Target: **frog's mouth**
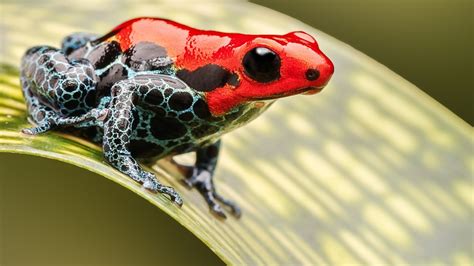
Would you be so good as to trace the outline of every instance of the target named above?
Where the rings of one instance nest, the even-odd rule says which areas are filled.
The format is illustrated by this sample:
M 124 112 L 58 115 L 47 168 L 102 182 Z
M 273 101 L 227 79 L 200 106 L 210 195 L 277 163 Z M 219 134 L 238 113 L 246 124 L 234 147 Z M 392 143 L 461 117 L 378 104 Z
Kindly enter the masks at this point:
M 299 94 L 309 95 L 313 95 L 320 92 L 323 88 L 324 87 L 307 87 L 289 92 L 282 93 L 269 96 L 261 97 L 257 97 L 251 99 L 253 100 L 269 100 L 281 98 Z
M 320 92 L 323 88 L 324 87 L 308 87 L 306 91 L 302 92 L 302 94 L 307 95 L 313 95 Z

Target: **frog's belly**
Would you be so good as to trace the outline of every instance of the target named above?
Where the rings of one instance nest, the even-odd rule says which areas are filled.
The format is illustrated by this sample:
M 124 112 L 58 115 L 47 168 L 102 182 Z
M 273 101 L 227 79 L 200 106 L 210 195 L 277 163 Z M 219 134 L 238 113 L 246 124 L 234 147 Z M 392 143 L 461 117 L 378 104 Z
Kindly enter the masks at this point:
M 206 136 L 199 138 L 192 138 L 191 140 L 188 134 L 184 136 L 176 139 L 160 140 L 152 138 L 144 138 L 136 136 L 132 137 L 129 147 L 133 157 L 137 158 L 146 159 L 159 159 L 171 155 L 176 155 L 193 151 L 200 147 L 205 146 L 214 142 L 219 138 L 220 134 L 210 134 L 203 132 Z
M 219 138 L 225 128 L 224 124 L 216 122 L 214 123 L 199 119 L 195 117 L 188 121 L 183 121 L 177 116 L 160 116 L 157 111 L 141 110 L 134 113 L 133 133 L 132 134 L 129 149 L 134 157 L 139 158 L 154 158 L 158 159 L 169 155 L 185 153 L 192 151 L 198 147 L 211 143 Z
M 205 119 L 199 117 L 195 112 L 191 112 L 193 116 L 183 117 L 183 113 L 178 113 L 158 107 L 151 109 L 145 109 L 138 107 L 134 113 L 134 121 L 132 125 L 133 131 L 130 144 L 129 149 L 136 158 L 154 158 L 158 159 L 170 155 L 179 154 L 192 151 L 198 148 L 212 143 L 218 140 L 220 136 L 228 132 L 244 125 L 256 117 L 272 104 L 270 103 L 264 108 L 254 108 L 244 105 L 224 116 L 218 117 L 209 117 Z

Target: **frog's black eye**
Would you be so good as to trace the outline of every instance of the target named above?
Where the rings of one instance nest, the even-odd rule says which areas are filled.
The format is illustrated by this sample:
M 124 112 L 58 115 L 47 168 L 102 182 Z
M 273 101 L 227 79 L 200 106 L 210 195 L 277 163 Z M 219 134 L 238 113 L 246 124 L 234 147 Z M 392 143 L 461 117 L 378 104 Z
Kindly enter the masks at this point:
M 281 61 L 279 56 L 274 52 L 267 48 L 262 47 L 258 47 L 249 51 L 244 57 L 242 63 L 244 67 L 246 75 L 252 79 L 256 81 L 264 83 L 274 81 L 280 77 L 280 69 Z

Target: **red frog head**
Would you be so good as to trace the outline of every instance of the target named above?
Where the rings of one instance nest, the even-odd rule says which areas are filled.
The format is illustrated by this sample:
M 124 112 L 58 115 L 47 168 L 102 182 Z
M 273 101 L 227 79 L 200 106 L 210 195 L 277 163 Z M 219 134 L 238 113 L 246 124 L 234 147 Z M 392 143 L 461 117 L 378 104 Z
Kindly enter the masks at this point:
M 208 92 L 206 96 L 211 112 L 215 115 L 225 114 L 228 110 L 241 103 L 274 99 L 297 94 L 314 94 L 320 92 L 329 81 L 334 71 L 334 65 L 327 56 L 322 53 L 315 39 L 307 33 L 299 31 L 281 35 L 232 35 L 233 45 L 228 46 L 213 56 L 213 63 L 222 66 L 233 74 L 228 77 L 232 82 L 227 82 L 224 86 Z

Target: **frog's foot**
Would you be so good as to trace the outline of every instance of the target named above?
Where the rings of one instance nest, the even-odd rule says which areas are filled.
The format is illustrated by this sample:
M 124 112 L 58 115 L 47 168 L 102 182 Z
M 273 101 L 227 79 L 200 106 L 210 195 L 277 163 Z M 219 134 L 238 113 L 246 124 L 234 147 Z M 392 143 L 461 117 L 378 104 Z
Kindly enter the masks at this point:
M 28 135 L 35 135 L 43 133 L 48 131 L 54 128 L 55 124 L 53 119 L 49 119 L 51 120 L 45 120 L 35 126 L 36 127 L 26 128 L 22 129 L 21 132 Z
M 158 192 L 169 196 L 174 203 L 181 207 L 183 205 L 183 201 L 180 195 L 176 192 L 174 188 L 167 186 L 165 186 L 158 182 L 155 176 L 151 173 L 143 171 L 142 175 L 144 178 L 143 187 L 153 192 L 158 193 Z
M 48 118 L 45 118 L 37 122 L 37 126 L 35 127 L 22 129 L 22 133 L 30 135 L 35 135 L 43 133 L 48 131 L 58 126 L 66 126 L 77 125 L 91 121 L 96 124 L 105 120 L 109 112 L 109 109 L 93 109 L 84 115 L 72 117 L 60 117 L 52 112 L 48 110 Z
M 106 119 L 108 114 L 109 114 L 109 109 L 101 109 L 95 108 L 80 116 L 60 118 L 57 119 L 57 125 L 63 126 L 74 125 L 78 125 L 82 123 L 90 122 L 91 121 L 96 123 L 100 121 L 101 122 L 102 122 Z
M 226 218 L 226 215 L 220 205 L 219 202 L 228 207 L 233 215 L 238 218 L 241 216 L 241 211 L 237 204 L 231 201 L 226 199 L 217 193 L 213 183 L 212 176 L 211 172 L 205 169 L 194 168 L 191 177 L 188 177 L 182 180 L 185 185 L 189 188 L 195 188 L 199 191 L 206 201 L 211 211 L 216 215 L 221 218 Z

